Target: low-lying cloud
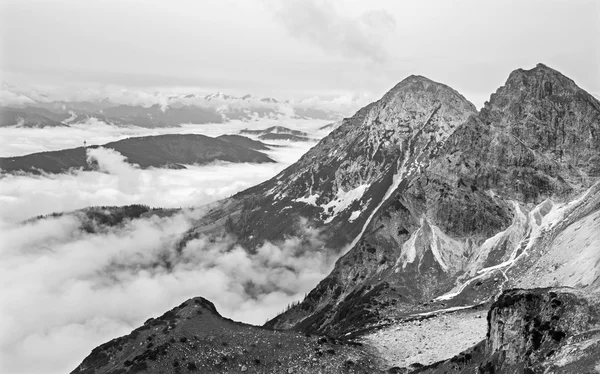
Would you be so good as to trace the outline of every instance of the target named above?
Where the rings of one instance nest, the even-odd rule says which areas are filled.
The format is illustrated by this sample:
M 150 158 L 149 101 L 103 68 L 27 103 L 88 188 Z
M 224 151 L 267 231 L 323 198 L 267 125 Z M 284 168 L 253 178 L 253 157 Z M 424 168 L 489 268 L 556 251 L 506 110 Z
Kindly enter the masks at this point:
M 36 176 L 28 174 L 6 175 L 0 179 L 0 202 L 3 208 L 0 212 L 0 219 L 10 222 L 16 222 L 40 215 L 44 215 L 56 212 L 71 211 L 89 206 L 143 204 L 155 207 L 174 208 L 204 205 L 225 198 L 265 180 L 282 170 L 286 165 L 281 163 L 271 164 L 241 164 L 222 162 L 217 162 L 204 166 L 196 166 L 188 165 L 186 170 L 150 169 L 142 170 L 134 165 L 128 164 L 118 152 L 109 149 L 97 148 L 88 152 L 88 159 L 97 162 L 99 166 L 99 171 L 74 171 L 68 174 L 47 174 Z
M 155 317 L 190 297 L 203 296 L 214 302 L 221 313 L 230 318 L 260 325 L 278 313 L 288 304 L 301 298 L 329 272 L 335 259 L 325 250 L 310 252 L 306 248 L 323 248 L 318 232 L 309 230 L 301 237 L 290 238 L 280 243 L 266 243 L 251 255 L 228 237 L 215 242 L 203 237 L 190 241 L 180 253 L 174 249 L 177 242 L 200 212 L 186 211 L 169 218 L 152 217 L 134 221 L 98 234 L 90 234 L 80 229 L 81 221 L 77 215 L 46 219 L 22 225 L 2 226 L 3 244 L 0 249 L 0 292 L 3 301 L 0 307 L 0 372 L 15 373 L 69 373 L 96 345 L 129 332 L 150 317 Z

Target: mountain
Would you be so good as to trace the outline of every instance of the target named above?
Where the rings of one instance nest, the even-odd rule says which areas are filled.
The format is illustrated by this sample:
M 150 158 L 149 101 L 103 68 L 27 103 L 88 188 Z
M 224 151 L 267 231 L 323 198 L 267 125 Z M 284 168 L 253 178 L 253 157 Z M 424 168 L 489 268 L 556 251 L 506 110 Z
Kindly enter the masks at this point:
M 0 127 L 14 126 L 25 127 L 36 127 L 40 128 L 47 127 L 54 127 L 67 126 L 61 122 L 70 116 L 62 116 L 41 108 L 26 107 L 24 108 L 14 108 L 0 107 Z
M 121 373 L 176 373 L 194 371 L 209 373 L 249 372 L 254 373 L 314 373 L 320 371 L 330 373 L 371 373 L 377 371 L 376 359 L 358 344 L 340 339 L 314 337 L 294 332 L 276 331 L 232 321 L 221 316 L 211 302 L 202 298 L 195 298 L 187 301 L 157 318 L 151 318 L 130 334 L 113 340 L 94 349 L 91 353 L 72 373 L 84 374 Z
M 364 108 L 323 139 L 297 162 L 270 180 L 236 195 L 208 214 L 198 227 L 190 232 L 181 243 L 205 232 L 204 226 L 225 229 L 247 247 L 251 248 L 265 241 L 279 241 L 287 235 L 302 235 L 303 219 L 307 219 L 310 227 L 322 229 L 327 248 L 335 253 L 358 237 L 372 213 L 386 199 L 386 195 L 405 173 L 415 172 L 406 165 L 416 160 L 427 159 L 461 123 L 476 112 L 473 105 L 451 88 L 420 76 L 411 76 L 397 85 L 380 100 Z M 275 127 L 265 131 L 274 132 Z M 276 129 L 285 133 L 286 129 Z M 230 223 L 225 227 L 226 220 Z
M 597 209 L 600 198 L 597 185 L 600 150 L 600 104 L 571 80 L 554 70 L 540 64 L 528 72 L 520 69 L 511 73 L 505 85 L 496 92 L 478 115 L 470 116 L 435 152 L 407 166 L 418 173 L 406 173 L 370 221 L 359 241 L 337 262 L 333 271 L 298 306 L 269 322 L 269 326 L 335 334 L 347 334 L 387 318 L 396 319 L 410 314 L 466 305 L 474 305 L 490 299 L 504 288 L 520 282 L 536 268 L 535 260 L 543 253 L 559 245 L 552 241 L 560 235 L 566 235 L 569 225 L 580 222 Z M 600 244 L 597 238 L 582 244 L 578 261 L 585 257 L 600 258 L 594 251 Z M 598 270 L 592 267 L 580 285 L 588 285 Z M 359 314 L 354 322 L 345 318 L 349 307 Z M 557 269 L 553 268 L 549 277 L 560 283 Z
M 125 156 L 128 163 L 138 165 L 142 168 L 156 167 L 185 168 L 184 164 L 206 164 L 218 160 L 232 162 L 249 162 L 256 163 L 275 162 L 264 154 L 242 146 L 221 140 L 201 135 L 191 134 L 168 134 L 164 135 L 130 138 L 105 144 L 100 147 L 114 150 Z M 23 172 L 40 173 L 63 173 L 73 169 L 94 170 L 98 166 L 89 160 L 87 150 L 96 148 L 100 146 L 89 146 L 56 151 L 36 153 L 24 156 L 0 158 L 0 169 L 5 173 Z
M 228 235 L 250 251 L 267 240 L 275 244 L 289 237 L 305 238 L 307 230 L 321 233 L 320 246 L 304 250 L 341 255 L 334 268 L 302 301 L 265 324 L 264 328 L 359 341 L 381 360 L 374 369 L 392 372 L 475 372 L 488 373 L 587 372 L 598 365 L 598 300 L 600 285 L 600 103 L 564 75 L 540 63 L 531 70 L 514 70 L 479 112 L 457 91 L 421 76 L 409 76 L 378 100 L 345 120 L 298 161 L 273 178 L 217 204 L 181 239 L 180 248 L 196 237 Z M 490 308 L 487 322 L 480 314 Z M 123 359 L 119 353 L 112 362 Z

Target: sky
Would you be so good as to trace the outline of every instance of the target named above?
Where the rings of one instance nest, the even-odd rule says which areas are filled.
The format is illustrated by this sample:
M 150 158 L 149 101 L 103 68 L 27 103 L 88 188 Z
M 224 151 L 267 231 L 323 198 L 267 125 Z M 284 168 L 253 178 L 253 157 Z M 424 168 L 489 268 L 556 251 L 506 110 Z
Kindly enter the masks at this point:
M 499 1 L 463 0 L 457 1 L 435 0 L 407 1 L 383 0 L 360 1 L 356 0 L 165 0 L 0 0 L 1 21 L 0 70 L 4 80 L 11 84 L 42 89 L 72 89 L 76 87 L 114 86 L 152 90 L 173 89 L 209 92 L 220 91 L 240 95 L 247 93 L 288 99 L 310 97 L 360 96 L 375 100 L 409 74 L 419 74 L 454 87 L 479 107 L 506 79 L 515 68 L 532 68 L 540 61 L 574 79 L 582 88 L 598 95 L 600 90 L 600 2 L 592 0 L 511 0 Z

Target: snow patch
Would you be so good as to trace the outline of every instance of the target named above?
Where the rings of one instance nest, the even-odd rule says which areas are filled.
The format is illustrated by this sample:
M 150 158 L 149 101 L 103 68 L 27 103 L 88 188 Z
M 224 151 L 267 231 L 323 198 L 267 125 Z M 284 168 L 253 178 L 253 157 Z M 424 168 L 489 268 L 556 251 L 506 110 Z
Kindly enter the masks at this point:
M 332 221 L 337 215 L 345 210 L 355 201 L 361 199 L 364 193 L 370 185 L 366 184 L 363 184 L 355 188 L 346 192 L 341 189 L 338 189 L 337 195 L 336 199 L 332 200 L 328 203 L 321 206 L 326 214 L 331 214 L 328 212 L 332 211 L 331 216 L 324 221 L 324 223 L 328 223 Z
M 362 212 L 362 210 L 356 210 L 352 212 L 350 217 L 348 219 L 349 222 L 352 222 L 358 218 Z
M 309 205 L 318 206 L 316 203 L 316 201 L 319 197 L 319 195 L 317 194 L 312 194 L 307 197 L 302 197 L 292 200 L 296 202 L 301 202 Z

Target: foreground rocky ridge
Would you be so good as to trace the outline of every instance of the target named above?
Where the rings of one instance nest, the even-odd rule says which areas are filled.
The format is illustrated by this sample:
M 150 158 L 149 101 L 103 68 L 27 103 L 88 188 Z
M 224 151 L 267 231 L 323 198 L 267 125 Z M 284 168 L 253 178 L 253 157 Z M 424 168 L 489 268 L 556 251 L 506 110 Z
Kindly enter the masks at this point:
M 295 332 L 270 330 L 233 321 L 222 317 L 211 302 L 202 298 L 194 298 L 156 318 L 152 318 L 130 334 L 113 340 L 96 348 L 72 373 L 90 374 L 113 373 L 185 373 L 194 371 L 216 373 L 242 372 L 261 373 L 283 372 L 288 373 L 313 373 L 317 372 L 338 373 L 370 373 L 379 371 L 380 360 L 357 343 L 325 337 L 309 336 Z
M 389 357 L 381 356 L 381 351 L 353 341 L 323 336 L 312 336 L 290 331 L 276 331 L 232 321 L 221 317 L 212 303 L 202 298 L 191 299 L 159 317 L 150 319 L 130 334 L 113 340 L 96 348 L 72 373 L 107 373 L 218 372 L 357 373 L 387 372 L 392 373 L 579 373 L 596 372 L 600 367 L 600 297 L 598 293 L 588 293 L 569 288 L 511 289 L 503 292 L 491 306 L 487 315 L 487 334 L 484 340 L 449 359 L 425 366 L 417 361 L 402 367 L 389 365 Z M 426 324 L 427 317 L 414 320 L 414 325 Z M 479 310 L 475 310 L 478 319 L 486 323 Z M 405 339 L 405 332 L 398 338 Z

